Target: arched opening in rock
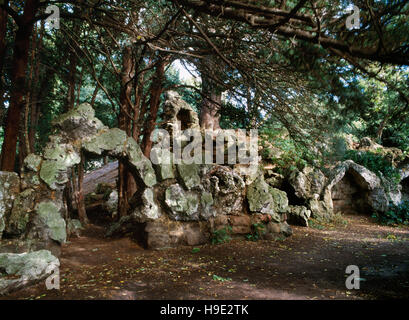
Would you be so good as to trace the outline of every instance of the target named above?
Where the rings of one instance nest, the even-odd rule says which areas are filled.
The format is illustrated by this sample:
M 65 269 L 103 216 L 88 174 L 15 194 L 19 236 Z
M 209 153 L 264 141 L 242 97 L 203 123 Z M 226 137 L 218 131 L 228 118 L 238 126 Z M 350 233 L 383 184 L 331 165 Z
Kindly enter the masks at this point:
M 114 193 L 117 189 L 118 167 L 118 161 L 109 162 L 104 165 L 101 158 L 97 157 L 90 157 L 88 154 L 87 158 L 88 162 L 93 162 L 96 167 L 87 172 L 85 172 L 83 184 L 83 193 L 87 217 L 91 224 L 105 228 L 114 222 L 114 206 L 116 205 L 117 199 L 112 199 Z M 70 218 L 79 220 L 77 204 L 74 197 L 72 197 L 72 212 L 69 212 Z
M 187 129 L 191 127 L 194 123 L 194 122 L 191 115 L 189 110 L 185 109 L 182 109 L 178 112 L 177 117 L 178 121 L 180 121 L 181 125 L 181 129 L 182 131 Z
M 295 194 L 295 190 L 293 186 L 287 181 L 284 181 L 281 187 L 280 188 L 281 190 L 286 192 L 287 193 L 288 201 L 289 205 L 298 206 L 304 206 L 305 204 L 305 200 L 301 198 L 300 198 Z
M 344 176 L 332 189 L 332 199 L 333 203 L 334 213 L 353 214 L 359 214 L 367 212 L 370 212 L 365 204 L 365 200 L 367 192 L 368 191 L 363 188 L 356 182 L 356 178 L 351 171 L 347 171 Z
M 409 201 L 409 176 L 401 181 L 402 188 L 401 193 L 402 191 L 402 201 Z

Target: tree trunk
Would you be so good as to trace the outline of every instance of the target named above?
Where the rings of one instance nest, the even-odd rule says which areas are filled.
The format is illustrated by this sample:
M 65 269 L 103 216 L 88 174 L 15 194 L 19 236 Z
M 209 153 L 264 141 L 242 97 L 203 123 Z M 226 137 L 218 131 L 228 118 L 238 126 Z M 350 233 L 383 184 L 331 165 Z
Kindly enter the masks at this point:
M 22 115 L 22 120 L 20 125 L 19 140 L 19 154 L 18 169 L 22 168 L 23 162 L 26 157 L 30 152 L 29 131 L 29 120 L 30 110 L 32 102 L 32 97 L 34 96 L 35 84 L 33 77 L 34 77 L 34 74 L 37 44 L 37 29 L 35 25 L 33 35 L 31 41 L 31 47 L 28 64 L 29 68 L 26 91 L 25 100 L 24 111 Z
M 81 151 L 81 161 L 79 165 L 78 166 L 78 187 L 76 195 L 76 199 L 78 212 L 79 219 L 84 226 L 88 224 L 89 223 L 87 215 L 86 210 L 84 199 L 83 185 L 84 175 L 85 158 L 83 153 Z
M 201 105 L 200 116 L 200 124 L 202 128 L 209 130 L 216 130 L 220 129 L 220 111 L 222 100 L 222 91 L 214 80 L 209 75 L 209 73 L 213 73 L 214 71 L 211 65 L 207 65 L 204 69 L 203 65 L 201 69 L 202 84 L 202 88 L 203 100 Z
M 148 117 L 146 120 L 145 126 L 143 132 L 142 149 L 145 156 L 149 158 L 152 147 L 152 141 L 150 138 L 152 132 L 154 131 L 160 102 L 160 98 L 162 91 L 163 84 L 164 78 L 164 73 L 166 62 L 165 60 L 161 59 L 156 67 L 156 71 L 154 79 L 152 81 L 151 87 L 150 108 Z
M 384 129 L 386 126 L 388 120 L 388 116 L 385 116 L 385 117 L 381 123 L 377 130 L 376 138 L 379 140 L 383 139 L 382 138 L 382 136 Z
M 132 48 L 128 46 L 123 50 L 120 99 L 120 109 L 118 117 L 118 127 L 126 132 L 128 136 L 131 134 L 131 121 L 130 114 L 132 111 L 131 99 L 132 91 L 132 80 L 135 70 L 132 61 Z M 123 160 L 119 160 L 118 171 L 118 217 L 126 216 L 128 211 L 130 197 L 128 188 L 129 180 L 133 178 L 126 164 Z
M 14 171 L 17 141 L 21 117 L 21 113 L 24 107 L 24 98 L 26 90 L 25 83 L 29 49 L 30 39 L 33 27 L 33 23 L 40 1 L 38 0 L 26 0 L 24 8 L 24 13 L 17 31 L 15 39 L 15 43 L 13 57 L 13 68 L 11 78 L 12 85 L 10 101 L 10 105 L 7 114 L 5 126 L 4 140 L 2 148 L 1 159 L 1 171 Z
M 40 81 L 40 54 L 41 52 L 44 33 L 44 21 L 41 21 L 41 27 L 39 33 L 39 37 L 37 47 L 37 51 L 35 64 L 34 79 L 33 81 L 34 85 L 32 89 L 31 104 L 30 118 L 30 122 L 28 138 L 28 149 L 30 153 L 35 151 L 35 138 L 36 128 L 38 124 L 39 116 L 39 110 L 41 102 L 39 102 L 39 98 L 46 97 L 49 88 L 51 83 L 52 75 L 48 72 L 46 77 L 44 77 L 40 85 L 38 85 Z M 44 88 L 43 83 L 48 84 L 47 89 Z
M 69 59 L 69 63 L 68 84 L 68 90 L 66 107 L 66 111 L 73 109 L 75 104 L 75 91 L 76 75 L 77 69 L 76 71 L 77 63 L 77 58 L 75 54 L 76 53 L 70 52 Z
M 3 97 L 4 93 L 3 82 L 3 69 L 6 51 L 6 43 L 7 21 L 7 12 L 4 10 L 0 8 L 0 78 L 0 107 L 2 111 L 3 109 Z M 4 116 L 0 115 L 0 120 L 2 120 Z
M 69 71 L 67 81 L 68 79 L 68 90 L 66 100 L 66 105 L 65 107 L 66 111 L 73 109 L 75 107 L 76 97 L 76 92 L 78 93 L 78 100 L 81 88 L 81 76 L 78 84 L 77 83 L 77 74 L 78 58 L 74 48 L 73 47 L 69 53 Z M 73 188 L 73 192 L 78 212 L 78 216 L 80 220 L 83 225 L 87 225 L 89 223 L 87 215 L 86 210 L 84 199 L 83 186 L 84 172 L 85 160 L 85 156 L 81 150 L 81 159 L 80 163 L 77 167 L 78 175 L 78 180 L 76 185 L 75 182 L 75 170 L 72 170 Z M 79 34 L 81 26 L 77 23 L 74 27 L 74 34 Z M 74 13 L 78 13 L 78 9 L 74 8 Z M 70 188 L 68 182 L 66 188 Z M 67 199 L 67 202 L 73 200 Z M 78 87 L 76 91 L 76 84 Z M 69 193 L 66 194 L 69 196 Z
M 53 70 L 44 75 L 37 90 L 36 89 L 35 97 L 33 97 L 33 104 L 31 109 L 30 122 L 30 131 L 29 135 L 30 143 L 30 147 L 33 152 L 35 152 L 35 144 L 36 138 L 35 140 L 39 120 L 41 113 L 43 101 L 47 96 L 52 88 L 53 82 Z

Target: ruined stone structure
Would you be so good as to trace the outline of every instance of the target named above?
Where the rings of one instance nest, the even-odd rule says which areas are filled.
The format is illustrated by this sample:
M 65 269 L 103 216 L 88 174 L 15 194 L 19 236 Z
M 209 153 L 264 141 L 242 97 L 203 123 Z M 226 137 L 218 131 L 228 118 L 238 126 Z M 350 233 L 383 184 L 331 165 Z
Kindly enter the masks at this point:
M 67 241 L 67 225 L 74 225 L 69 219 L 63 199 L 63 192 L 68 179 L 69 169 L 80 162 L 80 152 L 101 156 L 107 155 L 127 161 L 138 184 L 138 190 L 131 202 L 132 206 L 128 216 L 123 218 L 107 232 L 112 234 L 127 225 L 138 231 L 147 247 L 154 248 L 181 245 L 195 245 L 208 242 L 214 230 L 230 226 L 233 235 L 244 235 L 251 232 L 252 224 L 263 222 L 267 226 L 266 238 L 270 234 L 291 234 L 291 228 L 285 223 L 287 202 L 285 194 L 269 186 L 264 180 L 262 175 L 252 183 L 235 172 L 232 168 L 225 166 L 186 164 L 182 163 L 178 164 L 152 165 L 151 161 L 145 157 L 136 141 L 117 128 L 110 129 L 104 126 L 95 116 L 94 109 L 88 104 L 83 104 L 54 120 L 56 133 L 50 137 L 42 155 L 30 154 L 25 160 L 21 175 L 3 172 L 0 176 L 0 237 L 4 236 L 15 241 L 11 246 L 1 245 L 0 252 L 9 252 L 0 254 L 0 261 L 6 261 L 12 265 L 14 261 L 25 261 L 29 264 L 30 255 L 25 253 L 43 252 L 44 248 L 51 251 L 55 256 L 59 256 L 59 245 Z M 190 107 L 174 94 L 170 94 L 166 103 L 168 119 L 178 119 L 190 127 L 198 126 L 197 116 Z M 6 284 L 2 282 L 3 293 L 12 287 L 17 288 L 26 281 L 22 277 Z M 46 265 L 55 261 L 48 256 L 42 260 Z M 41 264 L 41 278 L 45 275 L 44 264 Z M 6 272 L 14 272 L 9 267 Z M 16 254 L 22 251 L 23 257 Z M 247 200 L 251 205 L 247 209 Z M 48 254 L 39 254 L 44 257 Z
M 292 231 L 287 222 L 308 227 L 309 217 L 330 217 L 334 211 L 357 211 L 364 210 L 385 211 L 392 196 L 382 187 L 382 182 L 375 174 L 351 161 L 345 161 L 333 170 L 331 177 L 326 177 L 318 169 L 306 168 L 302 171 L 294 171 L 287 181 L 292 189 L 290 196 L 299 199 L 299 204 L 290 203 L 286 193 L 275 187 L 282 184 L 282 177 L 265 178 L 262 168 L 250 175 L 242 175 L 243 167 L 199 164 L 171 163 L 154 164 L 144 156 L 137 142 L 120 129 L 105 127 L 95 116 L 94 109 L 88 104 L 83 104 L 54 120 L 55 134 L 51 136 L 42 155 L 30 154 L 25 160 L 21 175 L 5 172 L 0 172 L 0 239 L 5 236 L 12 242 L 11 246 L 0 243 L 0 271 L 7 265 L 5 272 L 21 275 L 21 278 L 4 282 L 0 278 L 0 294 L 47 275 L 49 265 L 58 265 L 59 246 L 67 240 L 67 228 L 77 230 L 81 227 L 69 218 L 63 199 L 63 192 L 68 179 L 69 169 L 80 162 L 80 152 L 92 155 L 113 157 L 127 162 L 137 182 L 138 190 L 130 202 L 131 208 L 127 216 L 123 217 L 106 231 L 108 236 L 116 233 L 133 231 L 147 248 L 161 248 L 182 245 L 199 245 L 210 241 L 215 231 L 224 228 L 231 231 L 231 236 L 244 236 L 251 233 L 256 225 L 264 225 L 264 239 L 272 239 L 280 235 L 290 236 Z M 163 128 L 172 133 L 178 120 L 181 125 L 177 129 L 199 128 L 197 113 L 175 93 L 168 93 L 166 102 Z M 106 207 L 114 212 L 117 199 L 113 191 L 107 202 Z M 164 156 L 172 159 L 172 149 Z

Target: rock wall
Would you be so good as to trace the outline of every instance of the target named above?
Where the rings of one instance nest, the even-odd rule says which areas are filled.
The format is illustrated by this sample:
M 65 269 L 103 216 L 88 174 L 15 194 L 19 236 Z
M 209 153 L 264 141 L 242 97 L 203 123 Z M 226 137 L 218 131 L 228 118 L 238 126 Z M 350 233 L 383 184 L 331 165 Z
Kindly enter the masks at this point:
M 286 224 L 288 201 L 285 193 L 268 185 L 264 180 L 262 170 L 257 176 L 246 177 L 239 174 L 230 166 L 173 163 L 153 165 L 151 161 L 145 157 L 136 141 L 117 128 L 110 129 L 104 126 L 95 116 L 94 109 L 88 104 L 83 104 L 54 120 L 55 134 L 51 136 L 41 155 L 30 154 L 25 160 L 21 175 L 2 173 L 3 182 L 1 188 L 0 229 L 6 236 L 23 240 L 28 246 L 28 251 L 48 249 L 58 256 L 58 246 L 67 240 L 67 224 L 73 225 L 67 214 L 66 206 L 63 200 L 63 191 L 69 178 L 68 173 L 73 166 L 79 163 L 81 151 L 91 155 L 115 157 L 127 161 L 138 184 L 138 190 L 131 201 L 129 216 L 124 218 L 110 228 L 108 234 L 114 234 L 125 227 L 137 230 L 146 245 L 151 248 L 172 246 L 184 244 L 191 245 L 207 242 L 218 228 L 231 227 L 232 236 L 250 234 L 253 224 L 262 223 L 266 225 L 266 237 L 274 233 L 292 234 L 290 227 Z M 198 128 L 198 119 L 196 113 L 176 94 L 172 93 L 167 96 L 166 104 L 166 127 L 170 130 L 175 128 L 171 121 L 183 119 L 185 127 Z M 168 156 L 173 157 L 170 150 Z
M 332 189 L 332 199 L 333 203 L 334 213 L 340 213 L 353 214 L 365 212 L 366 209 L 363 202 L 363 197 L 366 193 L 366 191 L 361 189 L 355 181 L 351 174 L 347 173 Z
M 20 180 L 19 176 L 15 173 L 7 172 L 0 172 L 0 241 L 4 231 L 6 227 L 6 222 L 9 218 L 13 207 L 13 203 L 16 197 L 20 191 Z
M 25 159 L 20 178 L 14 177 L 14 180 L 19 180 L 19 193 L 12 188 L 4 187 L 2 203 L 4 208 L 1 215 L 4 226 L 3 228 L 8 237 L 18 237 L 30 244 L 30 251 L 46 248 L 58 254 L 59 244 L 64 243 L 67 237 L 66 227 L 67 213 L 63 198 L 63 192 L 68 179 L 69 169 L 80 162 L 80 153 L 84 152 L 100 156 L 107 155 L 126 160 L 141 188 L 148 188 L 153 186 L 157 183 L 156 176 L 150 161 L 144 157 L 136 141 L 128 137 L 122 130 L 106 128 L 96 117 L 94 111 L 89 104 L 83 104 L 56 119 L 53 123 L 57 133 L 50 137 L 42 155 L 31 154 Z M 9 194 L 14 194 L 14 201 Z M 10 180 L 13 176 L 6 176 Z M 10 207 L 11 200 L 13 203 Z
M 291 235 L 291 229 L 286 222 L 307 226 L 310 216 L 329 217 L 342 206 L 350 210 L 366 209 L 377 211 L 385 211 L 392 196 L 385 190 L 381 179 L 365 168 L 349 160 L 337 165 L 328 178 L 319 170 L 307 167 L 302 171 L 294 171 L 288 179 L 295 196 L 303 201 L 302 205 L 289 205 L 287 194 L 275 187 L 283 185 L 283 177 L 271 176 L 262 169 L 243 176 L 243 166 L 231 166 L 161 162 L 154 164 L 144 156 L 137 142 L 120 129 L 105 127 L 95 116 L 95 112 L 89 104 L 83 104 L 54 120 L 55 134 L 51 136 L 41 155 L 30 154 L 25 160 L 21 176 L 13 173 L 0 173 L 0 236 L 19 238 L 29 244 L 29 251 L 44 249 L 49 249 L 58 254 L 59 245 L 67 240 L 67 224 L 74 225 L 68 216 L 66 206 L 63 201 L 63 193 L 70 168 L 79 163 L 81 152 L 92 155 L 113 157 L 127 162 L 137 182 L 138 190 L 132 199 L 129 213 L 107 231 L 109 236 L 130 228 L 137 232 L 147 247 L 153 248 L 180 245 L 195 245 L 210 241 L 216 231 L 222 228 L 230 229 L 233 236 L 243 236 L 252 232 L 255 225 L 264 224 L 265 238 L 271 238 L 278 234 Z M 199 128 L 197 114 L 175 93 L 171 92 L 167 94 L 163 127 L 172 133 L 177 129 Z M 116 194 L 112 193 L 107 207 L 115 211 Z M 155 156 L 173 158 L 172 148 L 167 153 Z M 359 202 L 353 199 L 359 195 Z
M 374 173 L 362 166 L 355 163 L 350 159 L 340 163 L 332 169 L 328 177 L 324 176 L 322 172 L 317 169 L 307 167 L 302 171 L 295 170 L 290 176 L 288 180 L 294 191 L 296 197 L 303 199 L 307 209 L 310 210 L 313 217 L 328 218 L 338 211 L 372 214 L 374 212 L 384 212 L 388 209 L 389 203 L 398 204 L 401 200 L 401 186 L 392 186 L 387 179 L 381 179 Z

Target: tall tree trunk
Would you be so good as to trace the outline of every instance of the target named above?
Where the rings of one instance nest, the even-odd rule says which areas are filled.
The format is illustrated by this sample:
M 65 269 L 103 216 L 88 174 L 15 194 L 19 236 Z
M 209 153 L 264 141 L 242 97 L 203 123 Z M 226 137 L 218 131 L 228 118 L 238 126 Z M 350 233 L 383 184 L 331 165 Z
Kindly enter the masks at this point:
M 3 70 L 6 51 L 6 44 L 7 22 L 7 12 L 4 10 L 0 8 L 0 78 L 0 110 L 3 110 L 3 97 L 4 93 L 3 82 L 3 74 L 4 76 Z M 3 115 L 1 113 L 0 120 L 4 119 L 3 118 Z M 0 125 L 2 122 L 1 120 Z
M 382 138 L 383 133 L 384 129 L 386 126 L 389 116 L 388 114 L 383 120 L 379 126 L 377 130 L 376 138 L 379 140 L 383 139 Z
M 68 80 L 68 89 L 67 98 L 66 109 L 67 111 L 73 109 L 75 104 L 75 91 L 76 77 L 77 69 L 76 71 L 77 65 L 77 58 L 75 53 L 74 52 L 70 52 L 69 57 L 69 67 Z
M 26 0 L 24 8 L 24 13 L 17 31 L 15 39 L 15 43 L 13 57 L 13 67 L 11 79 L 12 85 L 10 101 L 10 105 L 7 114 L 5 126 L 4 142 L 3 143 L 1 157 L 1 171 L 14 171 L 17 141 L 21 116 L 21 113 L 24 107 L 24 98 L 26 90 L 25 85 L 26 74 L 31 33 L 33 28 L 33 23 L 40 1 L 38 0 Z
M 222 99 L 221 93 L 215 92 L 210 80 L 202 76 L 202 92 L 204 97 L 201 105 L 200 114 L 200 124 L 202 128 L 210 130 L 216 130 L 220 129 L 220 110 Z
M 87 225 L 89 223 L 86 211 L 84 199 L 83 185 L 84 175 L 85 158 L 83 153 L 81 151 L 81 161 L 79 165 L 78 166 L 78 187 L 76 195 L 76 200 L 78 211 L 78 215 L 80 220 L 83 225 Z
M 217 83 L 212 79 L 217 77 L 213 75 L 217 72 L 217 63 L 213 62 L 211 58 L 206 58 L 208 59 L 204 59 L 199 67 L 201 73 L 202 83 L 202 90 L 203 100 L 201 105 L 200 114 L 200 124 L 202 128 L 210 130 L 216 130 L 220 129 L 220 111 L 222 99 L 222 91 Z
M 73 109 L 75 107 L 76 99 L 76 93 L 77 95 L 77 102 L 79 101 L 82 82 L 82 75 L 80 74 L 79 80 L 77 84 L 78 73 L 77 68 L 79 64 L 75 43 L 73 43 L 69 55 L 68 89 L 66 100 L 66 111 Z M 81 159 L 80 163 L 77 167 L 78 177 L 77 184 L 73 183 L 73 189 L 72 193 L 74 196 L 78 212 L 79 219 L 83 225 L 87 225 L 89 222 L 86 211 L 85 203 L 84 200 L 83 185 L 85 161 L 85 156 L 81 150 Z M 74 24 L 73 31 L 74 35 L 80 34 L 81 30 L 81 24 L 77 23 L 78 24 Z M 79 10 L 77 6 L 74 9 L 74 14 L 79 14 Z M 75 182 L 75 170 L 72 170 L 72 175 Z M 69 188 L 69 184 L 67 184 L 67 188 Z
M 22 168 L 23 162 L 26 157 L 30 152 L 29 133 L 29 119 L 30 111 L 32 100 L 34 94 L 35 86 L 33 81 L 35 65 L 37 41 L 37 28 L 35 25 L 33 35 L 31 41 L 31 46 L 28 65 L 29 67 L 28 77 L 26 87 L 25 103 L 24 107 L 24 111 L 22 115 L 22 120 L 20 125 L 19 140 L 19 154 L 18 168 Z
M 150 102 L 150 107 L 149 114 L 144 127 L 142 145 L 144 155 L 149 158 L 152 147 L 151 133 L 154 131 L 158 113 L 164 78 L 164 73 L 166 61 L 161 58 L 156 67 L 156 72 L 150 88 L 151 93 Z
M 34 79 L 33 81 L 34 85 L 32 91 L 31 101 L 30 122 L 28 138 L 28 145 L 29 153 L 35 152 L 35 138 L 36 128 L 38 124 L 39 116 L 39 106 L 40 108 L 39 98 L 45 97 L 48 91 L 49 85 L 46 90 L 42 84 L 42 83 L 51 84 L 52 75 L 49 73 L 46 75 L 39 86 L 40 78 L 40 56 L 42 47 L 44 32 L 44 21 L 41 21 L 41 27 L 39 33 L 39 37 L 37 47 L 37 51 L 35 63 Z
M 132 59 L 132 48 L 128 46 L 123 49 L 121 80 L 120 103 L 120 109 L 118 117 L 118 127 L 126 132 L 128 136 L 131 134 L 131 119 L 130 114 L 132 111 L 131 99 L 132 91 L 132 80 L 135 70 Z M 119 160 L 118 171 L 118 217 L 126 216 L 129 208 L 129 199 L 130 199 L 128 187 L 130 184 L 129 180 L 133 178 L 126 164 L 123 160 Z
M 35 151 L 35 144 L 36 138 L 35 140 L 39 120 L 43 104 L 44 104 L 44 100 L 48 95 L 52 87 L 53 83 L 54 71 L 50 71 L 45 75 L 43 76 L 38 88 L 33 99 L 33 104 L 31 109 L 30 122 L 30 131 L 29 135 L 30 141 L 30 147 L 33 152 Z

